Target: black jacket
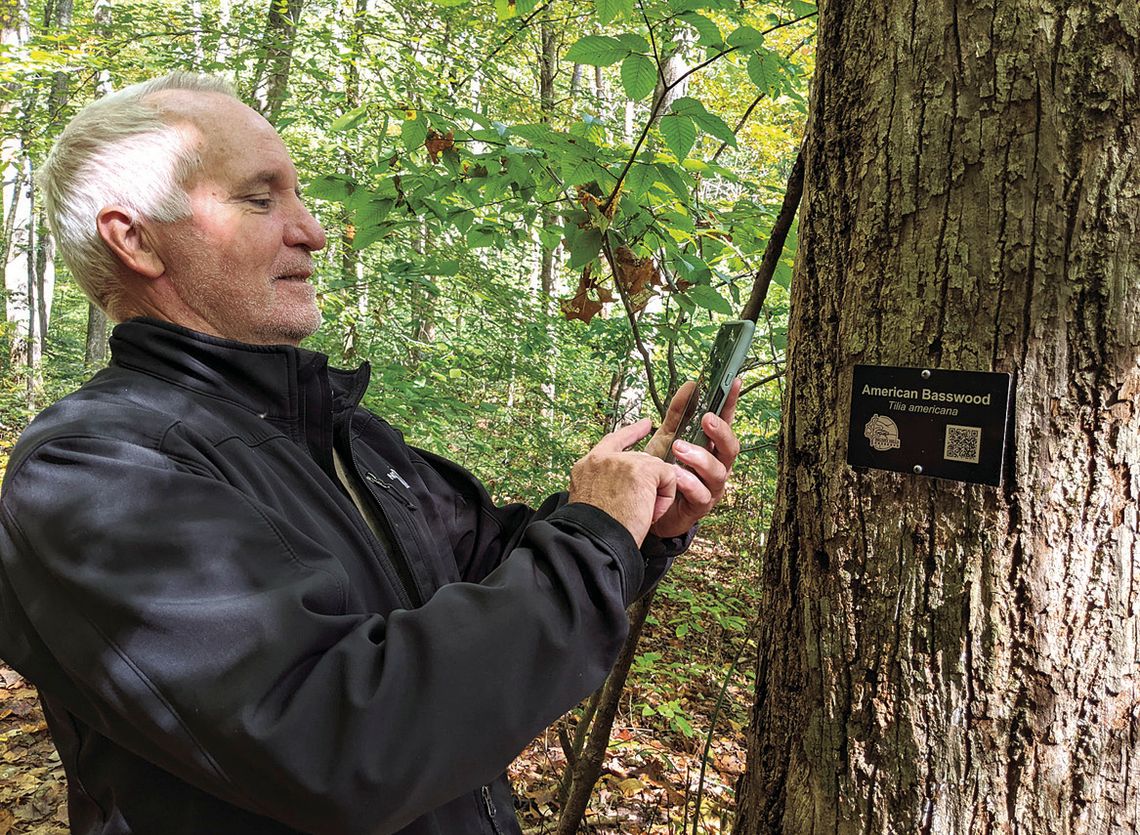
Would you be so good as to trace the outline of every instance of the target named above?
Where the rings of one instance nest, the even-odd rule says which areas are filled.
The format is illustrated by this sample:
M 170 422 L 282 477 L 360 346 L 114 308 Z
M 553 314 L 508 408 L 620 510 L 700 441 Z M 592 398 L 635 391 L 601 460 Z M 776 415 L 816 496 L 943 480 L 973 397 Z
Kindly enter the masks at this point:
M 68 777 L 72 832 L 220 835 L 227 833 L 517 833 L 504 769 L 533 736 L 602 682 L 627 632 L 625 607 L 665 569 L 670 543 L 652 542 L 649 565 L 626 530 L 599 509 L 553 497 L 536 511 L 517 504 L 496 509 L 475 477 L 453 463 L 406 445 L 397 431 L 358 406 L 369 371 L 336 372 L 322 355 L 285 346 L 255 346 L 215 339 L 151 320 L 133 320 L 114 329 L 111 366 L 33 421 L 11 456 L 0 500 L 0 655 L 37 686 Z M 374 517 L 375 536 L 334 473 L 333 448 L 339 451 Z

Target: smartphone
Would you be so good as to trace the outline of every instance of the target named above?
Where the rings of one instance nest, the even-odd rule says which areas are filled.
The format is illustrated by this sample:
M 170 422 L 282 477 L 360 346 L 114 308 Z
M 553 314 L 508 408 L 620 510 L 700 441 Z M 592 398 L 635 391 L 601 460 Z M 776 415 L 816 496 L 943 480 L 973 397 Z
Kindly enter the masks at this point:
M 698 378 L 696 386 L 688 400 L 675 438 L 706 447 L 708 442 L 701 425 L 701 419 L 706 412 L 711 412 L 719 416 L 729 393 L 732 383 L 748 353 L 755 328 L 754 322 L 742 320 L 730 320 L 721 326 L 707 361 Z M 665 460 L 673 461 L 672 449 Z

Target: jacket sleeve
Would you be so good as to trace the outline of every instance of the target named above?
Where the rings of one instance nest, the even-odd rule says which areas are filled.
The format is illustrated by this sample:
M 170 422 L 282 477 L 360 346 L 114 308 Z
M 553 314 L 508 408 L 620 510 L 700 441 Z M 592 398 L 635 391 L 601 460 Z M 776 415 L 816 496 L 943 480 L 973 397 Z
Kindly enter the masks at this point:
M 478 581 L 496 568 L 513 549 L 522 533 L 532 521 L 544 519 L 567 503 L 569 494 L 563 492 L 552 495 L 535 510 L 519 503 L 496 506 L 483 484 L 470 472 L 456 463 L 422 449 L 413 448 L 414 453 L 431 472 L 421 475 L 436 482 L 432 490 L 440 517 L 451 520 L 449 535 L 461 578 Z M 687 550 L 695 533 L 695 527 L 684 536 L 662 539 L 650 534 L 640 547 L 645 569 L 642 582 L 632 599 L 638 599 L 662 579 L 676 556 Z
M 644 583 L 643 559 L 628 532 L 607 515 L 585 504 L 561 505 L 530 516 L 508 511 L 510 557 L 477 582 L 446 585 L 419 609 L 393 611 L 387 616 L 346 612 L 346 575 L 320 543 L 288 536 L 290 520 L 153 445 L 106 438 L 56 437 L 12 466 L 1 502 L 3 575 L 35 635 L 28 642 L 49 654 L 60 702 L 99 733 L 205 791 L 300 830 L 324 833 L 388 832 L 496 777 L 536 734 L 601 683 L 627 634 L 626 606 Z

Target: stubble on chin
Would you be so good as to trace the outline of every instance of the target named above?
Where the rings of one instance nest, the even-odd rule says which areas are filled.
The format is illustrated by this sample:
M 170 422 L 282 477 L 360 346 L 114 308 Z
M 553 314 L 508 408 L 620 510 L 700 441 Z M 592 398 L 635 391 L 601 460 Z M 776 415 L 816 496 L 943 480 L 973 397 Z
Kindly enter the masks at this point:
M 324 321 L 316 301 L 316 288 L 306 282 L 307 302 L 303 305 L 296 300 L 282 299 L 277 292 L 273 292 L 273 310 L 267 311 L 268 315 L 263 324 L 261 335 L 263 344 L 281 343 L 296 345 L 316 332 Z M 299 287 L 289 287 L 289 294 L 298 293 Z

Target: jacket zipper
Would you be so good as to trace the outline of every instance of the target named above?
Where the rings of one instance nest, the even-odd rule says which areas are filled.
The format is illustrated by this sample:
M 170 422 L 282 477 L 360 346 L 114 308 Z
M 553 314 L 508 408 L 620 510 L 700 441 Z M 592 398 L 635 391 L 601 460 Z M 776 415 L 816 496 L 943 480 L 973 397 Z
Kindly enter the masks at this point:
M 395 497 L 410 511 L 416 510 L 416 505 L 403 495 L 402 491 L 396 490 L 390 483 L 378 478 L 373 473 L 365 471 L 365 479 L 371 483 L 375 484 L 383 489 L 391 495 Z M 389 474 L 389 477 L 396 471 L 392 470 Z M 406 484 L 403 479 L 399 479 Z
M 488 784 L 481 787 L 482 796 L 486 810 L 495 833 L 495 835 L 504 835 L 498 824 L 496 816 L 498 812 L 493 800 L 491 788 Z
M 424 603 L 415 580 L 406 551 L 396 535 L 395 530 L 382 504 L 371 496 L 371 504 L 376 520 L 382 527 L 387 537 L 392 553 L 388 554 L 389 561 L 394 568 L 403 591 L 411 607 L 418 607 Z M 349 458 L 354 471 L 359 475 L 361 471 L 350 441 L 348 445 Z M 378 484 L 386 488 L 391 492 L 391 487 L 378 479 L 369 471 L 364 470 L 365 481 Z M 410 510 L 414 510 L 415 506 L 405 499 L 404 503 Z

